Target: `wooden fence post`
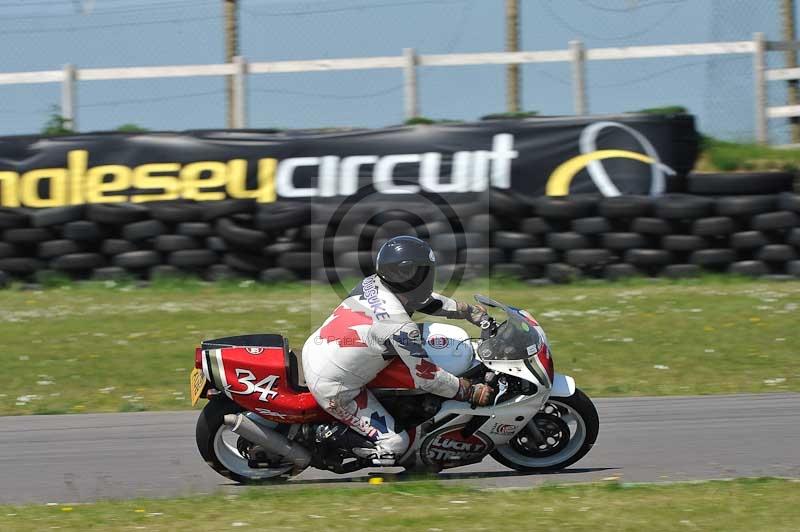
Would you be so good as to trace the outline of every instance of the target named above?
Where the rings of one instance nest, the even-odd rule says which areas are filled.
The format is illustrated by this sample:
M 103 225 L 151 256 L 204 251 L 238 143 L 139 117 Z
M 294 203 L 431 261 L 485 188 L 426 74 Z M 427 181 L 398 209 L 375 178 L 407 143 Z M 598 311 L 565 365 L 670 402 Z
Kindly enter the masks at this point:
M 582 41 L 577 40 L 569 41 L 569 46 L 572 56 L 571 62 L 572 70 L 573 95 L 574 111 L 576 115 L 584 115 L 588 114 L 588 104 L 586 90 L 586 74 L 585 51 Z
M 417 75 L 417 56 L 414 48 L 407 48 L 403 50 L 403 56 L 405 60 L 404 69 L 404 111 L 406 120 L 419 116 L 418 96 Z
M 63 77 L 61 91 L 61 115 L 64 119 L 64 127 L 73 131 L 78 131 L 77 116 L 77 82 L 77 72 L 75 66 L 71 64 L 66 64 L 63 68 Z
M 756 139 L 759 144 L 768 144 L 768 126 L 767 109 L 766 86 L 765 74 L 766 58 L 766 45 L 764 34 L 760 32 L 756 32 L 753 36 L 753 42 L 754 46 L 753 57 L 754 95 L 755 113 L 755 123 Z
M 247 61 L 241 56 L 235 56 L 232 61 L 236 68 L 233 78 L 233 90 L 232 94 L 233 98 L 233 128 L 243 129 L 247 127 L 247 80 L 248 68 Z

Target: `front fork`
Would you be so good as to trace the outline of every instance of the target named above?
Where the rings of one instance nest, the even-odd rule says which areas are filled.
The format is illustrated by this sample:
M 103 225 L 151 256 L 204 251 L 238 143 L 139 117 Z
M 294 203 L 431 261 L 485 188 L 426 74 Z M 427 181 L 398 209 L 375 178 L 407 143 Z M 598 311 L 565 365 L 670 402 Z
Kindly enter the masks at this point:
M 534 441 L 537 446 L 541 446 L 547 444 L 544 436 L 534 422 L 532 418 L 527 425 L 526 429 Z M 522 444 L 527 443 L 526 436 L 519 437 Z

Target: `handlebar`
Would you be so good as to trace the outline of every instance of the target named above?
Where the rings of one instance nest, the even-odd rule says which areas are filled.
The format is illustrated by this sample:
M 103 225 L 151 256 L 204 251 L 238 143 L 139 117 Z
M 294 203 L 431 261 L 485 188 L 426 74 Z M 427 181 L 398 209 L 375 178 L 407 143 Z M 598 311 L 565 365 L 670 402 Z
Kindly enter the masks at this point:
M 498 330 L 499 326 L 492 316 L 487 316 L 484 320 L 480 322 L 479 326 L 481 330 L 481 340 L 485 340 L 494 336 Z

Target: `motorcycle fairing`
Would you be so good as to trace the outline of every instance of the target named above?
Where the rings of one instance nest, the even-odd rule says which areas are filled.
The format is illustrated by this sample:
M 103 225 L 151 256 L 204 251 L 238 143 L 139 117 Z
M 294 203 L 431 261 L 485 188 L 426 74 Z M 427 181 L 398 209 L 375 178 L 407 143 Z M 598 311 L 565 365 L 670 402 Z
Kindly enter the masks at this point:
M 433 431 L 424 438 L 420 445 L 419 456 L 422 462 L 428 465 L 450 468 L 480 462 L 495 446 L 490 436 L 480 431 L 469 434 L 464 431 L 468 423 L 449 424 L 448 424 Z
M 489 370 L 520 378 L 533 383 L 539 387 L 550 389 L 551 385 L 546 372 L 537 358 L 532 357 L 532 361 L 526 360 L 485 360 L 483 361 Z
M 252 345 L 240 346 L 224 346 L 211 341 L 204 344 L 201 354 L 202 369 L 205 376 L 214 387 L 247 410 L 253 411 L 266 418 L 281 423 L 302 423 L 326 421 L 332 418 L 317 404 L 312 394 L 307 391 L 300 391 L 290 382 L 288 356 L 285 344 L 278 347 L 274 345 L 265 347 Z
M 507 319 L 499 325 L 493 336 L 481 342 L 477 350 L 477 356 L 489 369 L 525 379 L 537 385 L 549 388 L 552 384 L 554 369 L 549 346 L 545 333 L 533 316 L 525 310 L 505 305 L 483 295 L 475 295 L 476 301 L 486 305 L 502 309 L 507 314 Z
M 558 373 L 555 373 L 553 384 L 550 394 L 551 397 L 571 397 L 575 392 L 576 387 L 574 379 L 570 376 Z
M 479 461 L 495 448 L 506 444 L 531 421 L 549 396 L 549 390 L 541 387 L 536 394 L 529 396 L 519 396 L 509 401 L 493 406 L 471 408 L 468 404 L 452 400 L 445 401 L 440 410 L 433 418 L 434 429 L 419 436 L 413 444 L 413 449 L 422 463 L 448 468 L 457 467 Z M 489 442 L 481 455 L 473 454 L 474 448 L 464 448 L 464 453 L 460 457 L 454 453 L 448 453 L 437 460 L 435 453 L 432 457 L 430 451 L 435 438 L 443 434 L 449 434 L 454 430 L 460 430 L 476 417 L 481 417 L 486 419 L 474 432 L 476 439 L 462 438 L 476 446 L 481 442 Z M 447 445 L 447 441 L 433 447 L 435 452 L 441 453 L 448 449 L 457 450 L 458 444 Z

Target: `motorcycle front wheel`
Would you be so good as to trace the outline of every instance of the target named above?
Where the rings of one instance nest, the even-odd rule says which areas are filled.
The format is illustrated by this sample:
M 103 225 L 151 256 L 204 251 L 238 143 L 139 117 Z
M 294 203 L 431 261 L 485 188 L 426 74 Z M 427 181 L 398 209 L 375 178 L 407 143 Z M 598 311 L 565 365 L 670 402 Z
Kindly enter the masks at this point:
M 246 454 L 248 441 L 230 430 L 230 427 L 224 424 L 223 419 L 226 414 L 237 414 L 243 411 L 242 407 L 225 397 L 217 397 L 208 402 L 199 416 L 196 427 L 196 440 L 199 452 L 208 465 L 221 475 L 243 484 L 258 484 L 278 482 L 286 480 L 293 466 L 289 464 L 283 464 L 277 467 L 254 467 Z
M 509 443 L 498 447 L 490 454 L 494 459 L 507 467 L 524 472 L 549 471 L 560 470 L 578 461 L 590 451 L 596 440 L 599 428 L 599 418 L 595 407 L 589 397 L 578 388 L 571 397 L 550 397 L 543 408 Z

